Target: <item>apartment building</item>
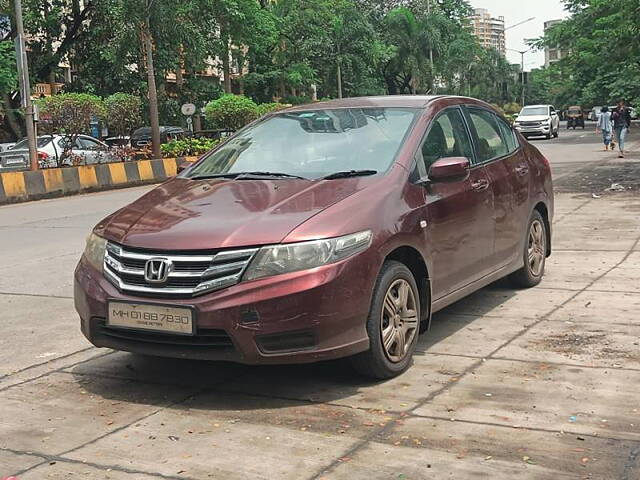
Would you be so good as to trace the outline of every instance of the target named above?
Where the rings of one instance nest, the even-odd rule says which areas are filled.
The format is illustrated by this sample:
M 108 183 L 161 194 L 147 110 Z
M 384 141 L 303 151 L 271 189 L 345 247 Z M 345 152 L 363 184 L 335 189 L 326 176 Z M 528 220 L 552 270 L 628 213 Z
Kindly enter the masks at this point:
M 470 18 L 474 33 L 482 45 L 486 48 L 494 48 L 506 56 L 505 27 L 505 21 L 503 16 L 495 17 L 486 9 L 482 8 L 476 8 L 473 15 Z
M 563 49 L 560 45 L 553 47 L 545 46 L 545 67 L 548 68 L 552 64 L 560 60 L 568 55 L 568 49 Z M 544 30 L 546 34 L 549 29 L 563 20 L 551 20 L 544 23 Z

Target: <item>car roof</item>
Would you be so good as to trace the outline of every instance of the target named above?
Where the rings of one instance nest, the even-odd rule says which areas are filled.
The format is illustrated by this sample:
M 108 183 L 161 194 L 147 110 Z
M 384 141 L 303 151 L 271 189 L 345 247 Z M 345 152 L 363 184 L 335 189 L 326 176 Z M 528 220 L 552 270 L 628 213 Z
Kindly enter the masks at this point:
M 537 105 L 527 105 L 522 108 L 528 108 L 545 107 L 549 107 L 553 105 L 547 104 L 541 104 Z
M 429 95 L 388 95 L 386 96 L 353 97 L 319 102 L 296 106 L 286 109 L 287 112 L 328 109 L 349 108 L 390 108 L 394 107 L 405 108 L 423 108 L 432 101 L 438 98 L 443 98 L 443 96 Z

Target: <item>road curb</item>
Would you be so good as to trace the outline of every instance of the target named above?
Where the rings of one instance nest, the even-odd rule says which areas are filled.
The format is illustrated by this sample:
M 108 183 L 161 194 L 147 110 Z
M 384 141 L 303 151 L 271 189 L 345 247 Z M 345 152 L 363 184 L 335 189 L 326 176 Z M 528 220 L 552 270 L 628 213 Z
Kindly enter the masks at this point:
M 196 157 L 180 157 L 152 160 L 144 160 L 72 167 L 46 169 L 35 171 L 21 171 L 0 173 L 0 205 L 37 200 L 78 194 L 147 184 L 160 183 L 167 179 L 176 175 L 178 164 L 185 160 L 194 161 Z

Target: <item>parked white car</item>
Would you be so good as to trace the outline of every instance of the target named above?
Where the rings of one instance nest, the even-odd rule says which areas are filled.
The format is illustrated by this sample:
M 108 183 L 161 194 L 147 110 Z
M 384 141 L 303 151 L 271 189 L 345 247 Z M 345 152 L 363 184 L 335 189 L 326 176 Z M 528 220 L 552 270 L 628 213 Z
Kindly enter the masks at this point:
M 551 105 L 531 105 L 523 108 L 516 119 L 514 123 L 515 128 L 525 137 L 536 136 L 544 136 L 548 139 L 559 136 L 560 120 L 556 109 Z
M 81 135 L 76 138 L 72 151 L 72 156 L 79 156 L 81 164 L 93 164 L 120 161 L 110 151 L 109 147 L 104 143 L 90 136 Z M 50 168 L 58 165 L 58 160 L 63 154 L 67 138 L 61 135 L 46 135 L 37 137 L 37 145 L 38 159 L 40 168 Z M 12 147 L 0 154 L 0 171 L 15 170 L 22 170 L 30 167 L 27 138 L 21 140 Z M 68 166 L 73 164 L 73 158 L 67 157 L 61 164 Z

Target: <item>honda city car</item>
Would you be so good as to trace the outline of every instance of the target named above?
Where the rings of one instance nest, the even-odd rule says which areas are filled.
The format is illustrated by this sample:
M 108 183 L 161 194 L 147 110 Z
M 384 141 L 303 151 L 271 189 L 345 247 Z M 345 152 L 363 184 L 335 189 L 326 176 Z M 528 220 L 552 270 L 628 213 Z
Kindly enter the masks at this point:
M 531 287 L 540 283 L 551 248 L 553 205 L 552 181 L 548 160 L 488 104 L 475 99 L 450 96 L 385 96 L 343 99 L 294 107 L 262 118 L 245 127 L 182 172 L 101 221 L 92 232 L 74 275 L 75 304 L 84 334 L 93 345 L 149 355 L 258 364 L 308 363 L 348 356 L 357 371 L 372 378 L 391 378 L 408 369 L 420 334 L 428 330 L 432 313 L 507 275 L 516 287 Z

